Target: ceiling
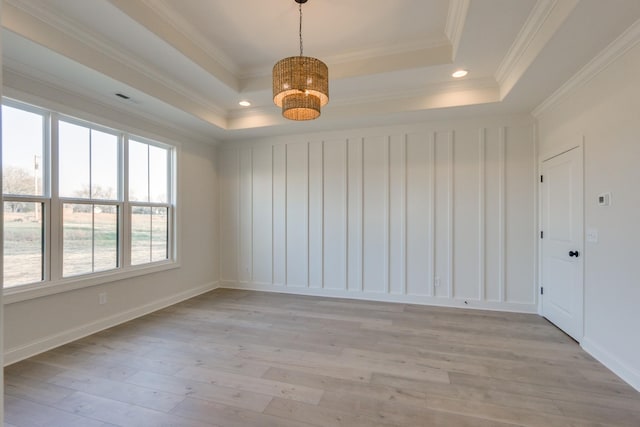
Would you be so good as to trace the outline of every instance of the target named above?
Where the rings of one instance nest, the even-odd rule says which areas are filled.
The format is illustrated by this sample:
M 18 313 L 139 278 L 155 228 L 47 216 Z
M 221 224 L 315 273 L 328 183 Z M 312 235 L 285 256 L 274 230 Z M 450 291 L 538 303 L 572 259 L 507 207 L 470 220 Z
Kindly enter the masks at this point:
M 616 0 L 614 4 L 598 0 L 309 0 L 303 7 L 304 53 L 327 62 L 330 72 L 330 102 L 314 122 L 289 122 L 271 100 L 271 68 L 278 59 L 298 54 L 298 4 L 291 0 L 5 0 L 3 8 L 3 63 L 6 86 L 49 85 L 183 131 L 202 140 L 219 141 L 260 136 L 488 114 L 530 112 L 640 17 L 639 0 Z M 456 80 L 450 75 L 457 68 L 469 69 L 469 76 Z M 239 100 L 250 100 L 251 107 L 239 107 Z M 131 97 L 127 102 L 114 95 L 121 92 Z

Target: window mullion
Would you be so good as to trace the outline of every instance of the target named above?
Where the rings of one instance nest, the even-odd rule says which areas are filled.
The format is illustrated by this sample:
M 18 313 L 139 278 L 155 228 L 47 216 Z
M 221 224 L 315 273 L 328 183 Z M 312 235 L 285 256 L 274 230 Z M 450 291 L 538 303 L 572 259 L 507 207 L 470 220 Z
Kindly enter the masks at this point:
M 171 190 L 167 202 L 170 203 L 169 214 L 170 214 L 168 228 L 170 234 L 169 239 L 169 249 L 168 258 L 176 262 L 179 262 L 180 254 L 180 237 L 178 227 L 178 222 L 180 213 L 179 208 L 179 200 L 180 194 L 177 187 L 178 185 L 179 173 L 178 164 L 179 166 L 180 151 L 177 147 L 171 148 L 171 161 L 168 173 L 169 184 Z
M 52 128 L 55 114 L 49 112 L 44 123 L 43 156 L 40 166 L 43 172 L 42 181 L 42 193 L 45 198 L 42 204 L 43 243 L 43 252 L 42 256 L 43 264 L 42 278 L 44 282 L 52 280 L 51 273 L 52 258 L 51 260 L 52 246 L 51 236 L 52 224 L 51 220 L 52 212 L 52 204 L 51 200 L 52 196 L 51 190 L 52 186 Z
M 95 204 L 91 204 L 91 244 L 91 272 L 95 272 L 95 210 L 96 206 Z
M 49 233 L 50 241 L 48 246 L 49 274 L 49 279 L 53 281 L 58 280 L 62 278 L 63 238 L 63 207 L 59 197 L 59 116 L 52 112 L 50 123 L 50 177 L 51 205 L 49 211 Z
M 149 211 L 150 212 L 149 219 L 149 262 L 152 262 L 153 258 L 153 208 L 150 208 Z
M 147 202 L 151 202 L 152 198 L 151 197 L 151 172 L 150 151 L 150 147 L 151 146 L 147 145 Z
M 131 217 L 132 213 L 129 198 L 129 139 L 127 135 L 123 135 L 122 148 L 122 162 L 121 166 L 122 192 L 123 202 L 121 227 L 122 235 L 121 243 L 122 253 L 122 266 L 126 268 L 131 265 Z
M 89 131 L 89 182 L 88 197 L 89 199 L 93 199 L 93 187 L 92 183 L 93 175 L 93 171 L 92 140 L 93 132 L 90 128 Z

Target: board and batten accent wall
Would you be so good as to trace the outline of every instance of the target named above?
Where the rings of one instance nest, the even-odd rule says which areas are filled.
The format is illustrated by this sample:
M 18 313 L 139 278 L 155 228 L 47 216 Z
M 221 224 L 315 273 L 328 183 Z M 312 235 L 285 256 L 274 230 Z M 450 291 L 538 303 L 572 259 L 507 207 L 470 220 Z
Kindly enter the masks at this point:
M 536 157 L 532 122 L 528 117 L 507 124 L 474 122 L 440 125 L 434 128 L 422 125 L 338 132 L 227 143 L 220 149 L 221 286 L 228 287 L 378 300 L 533 312 L 536 308 L 535 280 L 536 228 Z

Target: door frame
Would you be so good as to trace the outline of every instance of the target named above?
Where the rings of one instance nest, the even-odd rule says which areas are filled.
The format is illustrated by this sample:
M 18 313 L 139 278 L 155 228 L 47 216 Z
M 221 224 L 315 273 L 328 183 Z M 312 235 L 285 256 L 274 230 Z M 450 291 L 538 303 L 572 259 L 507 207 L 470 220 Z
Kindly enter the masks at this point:
M 543 246 L 540 237 L 540 233 L 543 229 L 543 188 L 540 178 L 543 172 L 543 164 L 546 161 L 575 149 L 579 150 L 578 155 L 580 162 L 580 192 L 579 197 L 581 206 L 579 207 L 578 212 L 581 217 L 581 229 L 578 238 L 578 242 L 582 256 L 582 262 L 581 267 L 578 271 L 579 288 L 580 292 L 578 296 L 578 305 L 580 312 L 577 316 L 579 323 L 577 330 L 575 339 L 580 343 L 584 336 L 585 312 L 585 286 L 584 273 L 586 258 L 584 237 L 585 231 L 585 178 L 584 174 L 585 152 L 585 137 L 582 135 L 571 142 L 563 144 L 540 153 L 538 161 L 538 172 L 537 176 L 538 188 L 538 233 L 537 240 L 538 244 L 537 263 L 537 285 L 536 290 L 538 315 L 543 316 L 543 297 L 541 296 L 542 282 Z

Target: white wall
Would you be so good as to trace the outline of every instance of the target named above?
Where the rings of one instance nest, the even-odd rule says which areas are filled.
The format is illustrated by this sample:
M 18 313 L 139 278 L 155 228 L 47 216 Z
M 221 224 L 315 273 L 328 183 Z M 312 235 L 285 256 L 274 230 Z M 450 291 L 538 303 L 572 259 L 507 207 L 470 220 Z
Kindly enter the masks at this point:
M 217 165 L 216 146 L 188 141 L 156 127 L 152 128 L 142 121 L 136 122 L 132 115 L 109 111 L 103 106 L 94 106 L 84 100 L 79 100 L 68 94 L 60 93 L 57 103 L 69 113 L 85 118 L 97 120 L 102 116 L 102 123 L 115 126 L 120 123 L 120 129 L 133 130 L 138 123 L 138 133 L 151 137 L 155 135 L 180 142 L 178 169 L 178 228 L 180 243 L 180 268 L 29 300 L 11 303 L 5 298 L 3 329 L 4 341 L 5 363 L 11 363 L 37 353 L 209 290 L 216 287 L 219 273 L 217 260 L 218 240 Z M 56 109 L 56 105 L 12 87 L 7 89 L 14 97 L 18 95 L 24 100 Z M 107 304 L 98 305 L 98 295 L 106 291 L 108 298 Z
M 531 117 L 510 117 L 345 131 L 227 143 L 220 150 L 221 208 L 221 282 L 222 286 L 383 300 L 526 311 L 535 311 L 535 156 Z
M 640 248 L 640 192 L 637 187 L 640 182 L 640 84 L 638 80 L 640 73 L 640 27 L 637 23 L 633 38 L 627 32 L 625 44 L 617 43 L 602 55 L 601 60 L 620 48 L 636 45 L 583 85 L 543 112 L 539 119 L 541 158 L 584 140 L 585 158 L 585 227 L 598 229 L 599 243 L 585 243 L 584 257 L 585 273 L 585 334 L 582 343 L 584 348 L 640 391 Z M 608 207 L 598 207 L 597 194 L 612 192 L 612 204 Z

